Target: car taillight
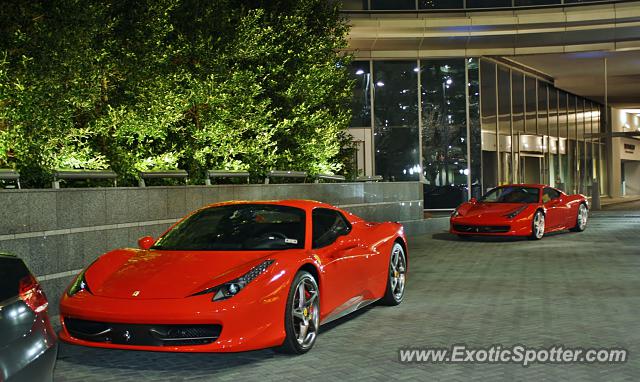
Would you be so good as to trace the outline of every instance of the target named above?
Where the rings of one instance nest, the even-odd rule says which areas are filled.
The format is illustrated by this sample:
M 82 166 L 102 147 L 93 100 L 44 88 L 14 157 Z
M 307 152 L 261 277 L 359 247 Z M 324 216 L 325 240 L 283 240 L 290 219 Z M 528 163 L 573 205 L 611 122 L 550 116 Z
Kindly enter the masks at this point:
M 20 298 L 36 313 L 42 312 L 47 309 L 48 303 L 46 296 L 44 292 L 33 275 L 28 275 L 20 280 L 19 291 Z

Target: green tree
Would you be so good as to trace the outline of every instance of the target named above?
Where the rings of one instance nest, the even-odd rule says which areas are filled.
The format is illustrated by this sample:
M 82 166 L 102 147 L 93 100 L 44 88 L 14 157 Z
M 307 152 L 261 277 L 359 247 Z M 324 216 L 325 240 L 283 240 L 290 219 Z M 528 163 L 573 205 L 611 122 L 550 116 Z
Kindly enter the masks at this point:
M 351 86 L 345 69 L 350 57 L 340 55 L 348 29 L 336 3 L 318 0 L 286 1 L 176 0 L 116 1 L 43 0 L 28 2 L 5 1 L 0 8 L 0 127 L 0 167 L 17 166 L 30 186 L 43 186 L 53 168 L 67 167 L 93 169 L 112 168 L 130 182 L 140 169 L 184 167 L 193 175 L 211 168 L 246 169 L 258 177 L 271 169 L 305 170 L 312 174 L 343 171 L 352 150 L 346 132 L 349 123 Z

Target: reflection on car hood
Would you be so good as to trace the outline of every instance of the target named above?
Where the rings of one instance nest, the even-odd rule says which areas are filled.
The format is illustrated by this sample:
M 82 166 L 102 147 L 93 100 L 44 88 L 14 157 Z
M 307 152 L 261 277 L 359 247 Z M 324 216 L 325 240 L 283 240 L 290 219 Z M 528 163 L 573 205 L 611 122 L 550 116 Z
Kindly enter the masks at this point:
M 473 205 L 464 213 L 463 217 L 487 217 L 502 216 L 506 215 L 515 210 L 524 206 L 528 206 L 531 204 L 513 203 L 484 203 L 480 202 Z
M 175 251 L 123 249 L 110 252 L 99 259 L 86 273 L 87 282 L 93 295 L 115 298 L 143 298 L 147 299 L 182 298 L 207 288 L 240 276 L 264 259 L 273 258 L 276 252 L 268 251 Z

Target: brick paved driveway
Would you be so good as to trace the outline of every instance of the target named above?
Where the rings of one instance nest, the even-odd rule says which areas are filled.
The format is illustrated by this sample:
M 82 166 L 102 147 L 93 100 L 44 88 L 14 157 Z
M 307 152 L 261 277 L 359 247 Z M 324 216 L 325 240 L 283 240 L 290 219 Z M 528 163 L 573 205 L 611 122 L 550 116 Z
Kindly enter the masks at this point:
M 405 302 L 394 308 L 376 306 L 324 328 L 314 349 L 304 356 L 292 357 L 277 354 L 270 350 L 238 354 L 172 354 L 91 349 L 62 344 L 55 372 L 56 381 L 107 381 L 294 380 L 577 380 L 638 381 L 640 374 L 640 211 L 609 211 L 595 213 L 586 232 L 554 234 L 539 242 L 508 240 L 461 241 L 443 232 L 414 238 L 410 244 L 410 276 Z M 516 365 L 403 365 L 398 362 L 398 347 L 448 346 L 457 342 L 481 347 L 497 343 L 509 345 L 520 343 L 533 346 L 565 345 L 587 347 L 619 346 L 630 349 L 629 361 L 623 365 L 534 365 L 526 368 Z

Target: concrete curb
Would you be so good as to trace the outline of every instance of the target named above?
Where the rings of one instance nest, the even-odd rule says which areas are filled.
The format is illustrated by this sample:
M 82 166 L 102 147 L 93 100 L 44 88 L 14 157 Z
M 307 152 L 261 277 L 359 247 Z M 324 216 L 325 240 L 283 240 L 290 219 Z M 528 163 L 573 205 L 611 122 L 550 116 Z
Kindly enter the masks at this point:
M 418 220 L 403 221 L 399 222 L 404 226 L 405 234 L 409 237 L 440 232 L 444 232 L 448 231 L 449 227 L 449 217 L 436 217 L 438 218 L 433 218 Z

